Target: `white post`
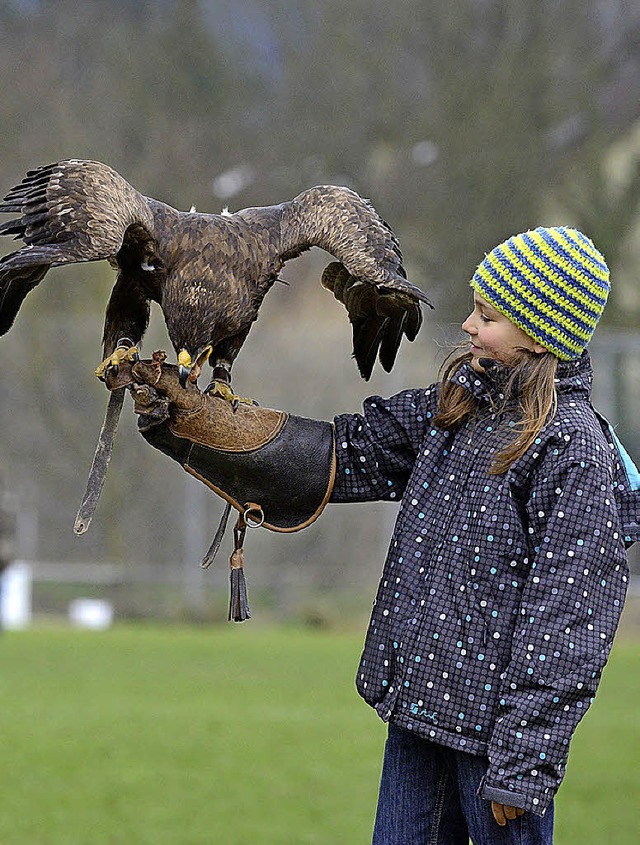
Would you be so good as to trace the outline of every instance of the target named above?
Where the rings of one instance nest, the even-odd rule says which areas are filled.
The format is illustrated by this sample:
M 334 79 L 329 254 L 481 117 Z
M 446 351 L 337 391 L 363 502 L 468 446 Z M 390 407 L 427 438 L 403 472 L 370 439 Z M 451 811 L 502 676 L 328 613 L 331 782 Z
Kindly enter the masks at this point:
M 0 577 L 0 622 L 2 628 L 15 630 L 27 628 L 31 621 L 32 571 L 31 567 L 26 561 L 15 561 L 6 568 Z

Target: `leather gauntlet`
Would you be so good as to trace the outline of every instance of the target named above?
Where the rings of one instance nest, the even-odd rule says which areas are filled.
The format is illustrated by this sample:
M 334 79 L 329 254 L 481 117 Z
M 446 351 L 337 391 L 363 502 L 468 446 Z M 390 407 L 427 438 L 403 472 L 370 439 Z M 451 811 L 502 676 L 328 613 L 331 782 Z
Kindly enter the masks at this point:
M 141 433 L 148 442 L 178 462 L 188 472 L 209 487 L 245 516 L 247 523 L 261 524 L 274 532 L 294 532 L 306 527 L 316 520 L 329 500 L 335 477 L 334 426 L 328 422 L 307 419 L 276 410 L 240 403 L 235 411 L 228 400 L 201 393 L 195 385 L 188 383 L 185 389 L 178 382 L 178 367 L 154 361 L 139 361 L 132 366 L 132 390 Z
M 298 531 L 315 521 L 326 505 L 333 487 L 336 463 L 333 424 L 302 418 L 279 411 L 241 403 L 235 409 L 226 399 L 201 393 L 194 384 L 180 385 L 177 366 L 164 364 L 164 353 L 157 352 L 151 361 L 128 362 L 118 375 L 119 383 L 130 385 L 139 419 L 139 431 L 148 442 L 176 461 L 188 472 L 227 501 L 225 513 L 211 545 L 201 564 L 205 569 L 211 564 L 220 546 L 231 506 L 240 512 L 234 530 L 234 548 L 230 561 L 231 591 L 228 619 L 240 622 L 250 617 L 243 566 L 243 545 L 246 528 L 262 526 L 280 532 Z

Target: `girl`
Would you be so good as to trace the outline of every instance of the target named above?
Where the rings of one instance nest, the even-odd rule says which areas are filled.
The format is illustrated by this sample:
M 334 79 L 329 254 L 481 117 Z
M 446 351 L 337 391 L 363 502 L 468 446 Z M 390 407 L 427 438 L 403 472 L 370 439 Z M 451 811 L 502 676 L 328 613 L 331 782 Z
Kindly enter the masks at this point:
M 336 475 L 331 501 L 395 500 L 401 502 L 357 675 L 357 690 L 389 725 L 373 839 L 374 845 L 478 845 L 552 843 L 553 799 L 563 777 L 572 734 L 593 699 L 623 608 L 627 579 L 625 547 L 640 537 L 638 475 L 608 425 L 590 406 L 591 366 L 586 346 L 603 311 L 609 291 L 609 270 L 591 241 L 573 228 L 541 228 L 511 238 L 487 255 L 473 277 L 474 309 L 462 326 L 470 340 L 468 350 L 451 363 L 439 384 L 366 400 L 363 414 L 335 418 Z M 284 503 L 290 508 L 304 500 L 303 488 L 320 479 L 307 523 L 318 515 L 331 490 L 333 440 L 329 424 L 287 416 L 260 447 L 209 442 L 204 398 L 195 390 L 163 386 L 171 371 L 152 363 L 145 377 L 141 363 L 133 366 L 135 381 L 147 380 L 155 389 L 134 392 L 143 436 L 241 509 L 237 502 L 264 502 L 246 491 L 283 479 L 290 485 Z M 239 412 L 222 431 L 226 441 L 260 411 Z M 169 424 L 168 398 L 177 404 Z M 196 410 L 184 410 L 192 393 Z M 198 413 L 204 427 L 193 435 Z
M 474 308 L 462 327 L 469 337 L 469 349 L 451 363 L 439 385 L 366 400 L 363 414 L 335 418 L 338 467 L 331 501 L 402 500 L 357 676 L 358 691 L 389 725 L 373 841 L 374 845 L 425 845 L 429 843 L 552 843 L 553 798 L 563 777 L 572 734 L 594 697 L 618 624 L 628 580 L 625 546 L 638 539 L 638 500 L 611 429 L 590 405 L 591 365 L 586 347 L 608 298 L 610 276 L 604 259 L 587 237 L 572 228 L 542 228 L 512 237 L 489 253 L 473 275 Z

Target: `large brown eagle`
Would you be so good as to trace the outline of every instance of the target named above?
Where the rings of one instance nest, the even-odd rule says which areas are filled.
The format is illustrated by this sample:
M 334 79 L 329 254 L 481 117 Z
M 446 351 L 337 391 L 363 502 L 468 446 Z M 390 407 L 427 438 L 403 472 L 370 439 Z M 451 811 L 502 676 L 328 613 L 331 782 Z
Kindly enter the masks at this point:
M 320 186 L 307 189 L 291 200 L 277 205 L 244 209 L 235 213 L 210 214 L 183 212 L 141 194 L 110 167 L 95 161 L 65 160 L 34 169 L 0 202 L 0 212 L 18 215 L 0 226 L 0 233 L 24 240 L 24 247 L 0 259 L 0 336 L 10 329 L 26 295 L 43 279 L 50 267 L 106 259 L 118 271 L 106 312 L 103 339 L 104 364 L 100 373 L 117 368 L 119 348 L 139 344 L 148 325 L 151 301 L 159 304 L 184 377 L 196 378 L 207 355 L 216 379 L 230 384 L 230 371 L 264 299 L 286 261 L 317 245 L 336 257 L 323 271 L 322 282 L 345 305 L 353 330 L 353 353 L 362 376 L 368 380 L 377 357 L 386 371 L 392 368 L 403 335 L 413 341 L 421 325 L 421 302 L 431 304 L 423 292 L 407 281 L 397 238 L 368 201 L 345 187 Z
M 346 187 L 316 186 L 281 204 L 220 214 L 181 212 L 163 203 L 143 196 L 110 167 L 94 161 L 68 160 L 33 169 L 0 203 L 0 211 L 19 215 L 0 226 L 0 234 L 12 234 L 26 242 L 24 247 L 0 260 L 0 335 L 8 332 L 27 293 L 37 285 L 52 266 L 107 259 L 119 273 L 106 310 L 103 342 L 105 359 L 113 353 L 121 337 L 138 344 L 147 328 L 152 300 L 160 304 L 172 344 L 183 361 L 194 360 L 211 345 L 210 365 L 228 374 L 266 295 L 285 262 L 318 245 L 338 259 L 326 267 L 321 281 L 346 306 L 353 329 L 353 352 L 361 375 L 368 380 L 377 356 L 387 372 L 392 368 L 402 335 L 413 341 L 421 323 L 420 301 L 430 304 L 424 293 L 407 281 L 397 238 L 368 202 Z

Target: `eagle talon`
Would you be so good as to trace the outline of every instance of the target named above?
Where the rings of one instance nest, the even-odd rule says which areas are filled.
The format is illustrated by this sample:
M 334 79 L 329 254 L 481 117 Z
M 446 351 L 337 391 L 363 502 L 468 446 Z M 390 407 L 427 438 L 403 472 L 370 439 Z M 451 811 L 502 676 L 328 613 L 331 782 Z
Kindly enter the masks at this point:
M 116 347 L 113 353 L 102 361 L 95 371 L 96 377 L 106 383 L 107 387 L 112 390 L 117 387 L 124 386 L 127 382 L 132 364 L 139 362 L 139 355 L 137 347 L 133 346 L 123 346 L 121 345 Z M 122 384 L 118 384 L 118 377 L 122 375 Z
M 233 412 L 237 411 L 239 404 L 245 404 L 253 406 L 259 405 L 254 399 L 247 397 L 240 397 L 234 393 L 230 385 L 226 382 L 215 378 L 205 389 L 204 393 L 211 396 L 217 396 L 231 403 Z
M 111 355 L 104 359 L 95 370 L 96 377 L 104 381 L 107 374 L 114 376 L 118 374 L 120 366 L 123 362 L 136 363 L 139 359 L 139 353 L 137 347 L 133 346 L 118 346 Z

